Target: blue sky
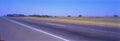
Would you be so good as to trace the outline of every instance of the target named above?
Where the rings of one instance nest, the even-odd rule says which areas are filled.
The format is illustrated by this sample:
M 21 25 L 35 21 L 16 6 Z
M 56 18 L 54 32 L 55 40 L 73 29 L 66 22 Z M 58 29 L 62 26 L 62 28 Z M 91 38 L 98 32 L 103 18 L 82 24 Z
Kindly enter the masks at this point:
M 29 15 L 27 14 L 33 14 L 48 15 L 63 16 L 71 15 L 76 16 L 80 14 L 86 16 L 111 16 L 115 14 L 116 14 L 120 15 L 120 1 L 118 0 L 0 0 L 0 15 L 15 13 L 25 14 Z

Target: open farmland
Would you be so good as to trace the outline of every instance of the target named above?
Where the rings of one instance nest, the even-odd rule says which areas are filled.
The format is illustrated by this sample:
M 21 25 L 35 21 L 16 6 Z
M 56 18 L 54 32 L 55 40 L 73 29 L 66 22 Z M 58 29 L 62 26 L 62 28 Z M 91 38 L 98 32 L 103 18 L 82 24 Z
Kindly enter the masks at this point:
M 110 17 L 68 17 L 70 18 L 66 17 L 52 17 L 48 18 L 42 17 L 26 17 L 28 18 L 40 20 L 48 20 L 52 21 L 63 22 L 76 23 L 85 24 L 98 25 L 111 26 L 120 26 L 120 18 Z

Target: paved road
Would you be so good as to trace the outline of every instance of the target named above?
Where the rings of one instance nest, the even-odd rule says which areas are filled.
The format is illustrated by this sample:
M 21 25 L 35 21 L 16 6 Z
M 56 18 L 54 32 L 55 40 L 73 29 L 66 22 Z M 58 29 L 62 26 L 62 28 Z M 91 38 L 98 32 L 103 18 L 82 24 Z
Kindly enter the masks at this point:
M 3 17 L 1 18 L 0 19 L 0 23 L 1 23 L 0 27 L 0 31 L 1 39 L 8 41 L 120 41 L 120 27 L 119 27 L 115 26 L 117 27 L 103 26 L 93 25 L 81 24 L 65 23 L 58 22 L 46 21 L 41 20 L 37 20 L 22 18 L 7 18 Z

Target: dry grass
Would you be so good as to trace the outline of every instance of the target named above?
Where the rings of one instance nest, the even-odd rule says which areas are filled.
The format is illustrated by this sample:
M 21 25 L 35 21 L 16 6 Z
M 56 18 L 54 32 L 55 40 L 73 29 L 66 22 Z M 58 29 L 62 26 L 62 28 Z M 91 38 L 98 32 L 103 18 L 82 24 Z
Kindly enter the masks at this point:
M 40 20 L 47 20 L 61 22 L 65 22 L 74 23 L 87 24 L 99 25 L 112 26 L 120 26 L 120 18 L 116 18 L 106 17 L 71 17 L 73 18 L 60 17 L 55 18 L 55 17 L 50 18 L 46 18 L 36 17 L 26 17 L 28 18 Z

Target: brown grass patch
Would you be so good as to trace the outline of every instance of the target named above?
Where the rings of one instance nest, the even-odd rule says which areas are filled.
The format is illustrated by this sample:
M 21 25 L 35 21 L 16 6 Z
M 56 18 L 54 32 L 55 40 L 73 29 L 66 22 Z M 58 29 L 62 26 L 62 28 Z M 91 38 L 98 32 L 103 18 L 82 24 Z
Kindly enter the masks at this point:
M 87 24 L 99 25 L 110 26 L 120 26 L 120 18 L 116 18 L 108 17 L 71 17 L 73 18 L 60 17 L 55 18 L 55 17 L 46 18 L 38 17 L 26 17 L 28 18 L 40 20 L 47 20 L 61 22 L 65 22 L 74 23 Z

